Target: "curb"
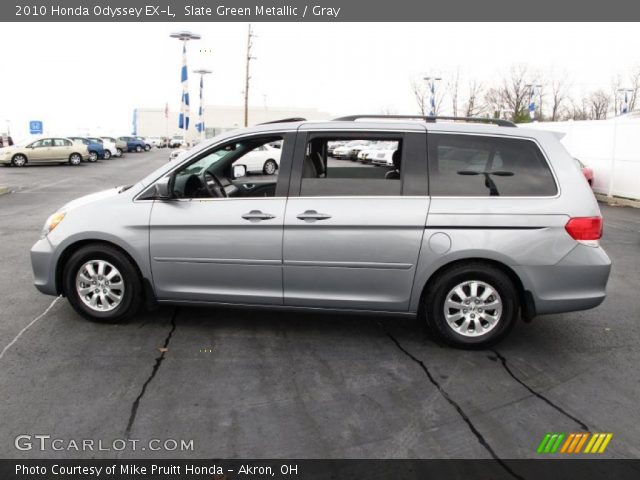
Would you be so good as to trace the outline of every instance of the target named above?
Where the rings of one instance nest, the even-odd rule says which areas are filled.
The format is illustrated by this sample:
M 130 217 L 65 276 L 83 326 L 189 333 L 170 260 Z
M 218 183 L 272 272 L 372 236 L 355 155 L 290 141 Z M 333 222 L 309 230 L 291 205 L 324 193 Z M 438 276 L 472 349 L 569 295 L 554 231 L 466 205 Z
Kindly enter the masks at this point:
M 10 193 L 12 191 L 6 186 L 0 185 L 0 196 L 6 194 Z
M 612 196 L 608 196 L 603 194 L 594 193 L 597 200 L 611 206 L 623 206 L 636 208 L 640 208 L 640 200 L 636 200 L 625 198 Z

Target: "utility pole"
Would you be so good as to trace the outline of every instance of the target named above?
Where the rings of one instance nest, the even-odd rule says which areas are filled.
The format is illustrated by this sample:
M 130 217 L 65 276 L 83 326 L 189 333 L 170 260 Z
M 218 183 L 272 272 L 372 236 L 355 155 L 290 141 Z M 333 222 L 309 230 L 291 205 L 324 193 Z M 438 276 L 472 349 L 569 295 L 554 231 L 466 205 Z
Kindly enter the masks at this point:
M 245 82 L 244 97 L 244 126 L 247 127 L 248 125 L 248 104 L 249 96 L 250 72 L 250 61 L 256 58 L 251 55 L 251 50 L 253 45 L 252 40 L 255 36 L 252 31 L 251 24 L 249 24 L 248 27 L 247 41 L 246 62 Z

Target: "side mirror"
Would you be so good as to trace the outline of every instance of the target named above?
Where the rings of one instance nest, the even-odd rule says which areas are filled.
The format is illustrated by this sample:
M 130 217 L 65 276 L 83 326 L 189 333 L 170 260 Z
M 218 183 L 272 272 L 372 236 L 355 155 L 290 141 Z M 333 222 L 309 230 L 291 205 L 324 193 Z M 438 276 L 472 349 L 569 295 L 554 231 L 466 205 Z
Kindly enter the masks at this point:
M 234 179 L 239 179 L 237 178 L 245 177 L 247 173 L 247 169 L 246 165 L 241 164 L 237 164 L 233 166 L 233 175 Z
M 155 199 L 163 200 L 171 198 L 170 185 L 171 176 L 165 176 L 157 181 L 154 185 L 154 191 L 153 189 Z

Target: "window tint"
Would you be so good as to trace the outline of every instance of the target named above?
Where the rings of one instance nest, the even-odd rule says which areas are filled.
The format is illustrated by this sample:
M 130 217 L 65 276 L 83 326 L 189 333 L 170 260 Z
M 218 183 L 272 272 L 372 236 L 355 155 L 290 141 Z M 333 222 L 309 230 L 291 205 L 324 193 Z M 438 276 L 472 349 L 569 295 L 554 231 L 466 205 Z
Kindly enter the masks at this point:
M 70 146 L 71 144 L 72 143 L 66 140 L 57 138 L 53 140 L 54 144 L 54 146 L 59 147 L 66 146 Z
M 558 191 L 552 174 L 542 153 L 536 144 L 530 140 L 484 136 L 443 134 L 428 134 L 429 184 L 431 195 L 438 196 L 554 196 Z
M 308 142 L 305 153 L 301 189 L 301 196 L 392 196 L 401 194 L 400 159 L 402 144 L 401 138 L 369 138 L 344 140 L 336 137 L 317 137 Z

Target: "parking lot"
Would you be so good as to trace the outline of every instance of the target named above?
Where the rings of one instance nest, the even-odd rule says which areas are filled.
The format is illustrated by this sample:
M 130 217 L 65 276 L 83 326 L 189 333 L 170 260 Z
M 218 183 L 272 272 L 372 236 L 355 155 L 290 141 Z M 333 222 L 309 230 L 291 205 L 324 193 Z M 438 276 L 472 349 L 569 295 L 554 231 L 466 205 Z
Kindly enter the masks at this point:
M 93 324 L 80 318 L 64 300 L 41 295 L 33 286 L 29 254 L 47 216 L 72 198 L 116 185 L 130 183 L 167 161 L 169 152 L 163 149 L 75 167 L 51 166 L 0 169 L 0 185 L 7 185 L 13 192 L 0 197 L 2 263 L 0 313 L 0 458 L 113 458 L 113 451 L 18 451 L 13 444 L 17 434 L 46 434 L 68 440 L 158 439 L 193 440 L 193 451 L 172 451 L 172 458 L 533 458 L 545 432 L 612 432 L 614 437 L 603 456 L 610 458 L 637 458 L 640 454 L 640 406 L 638 399 L 640 352 L 640 210 L 602 205 L 606 228 L 602 244 L 614 262 L 606 301 L 595 310 L 536 318 L 532 324 L 519 323 L 507 339 L 491 351 L 462 351 L 441 347 L 427 336 L 418 322 L 386 318 L 176 307 L 163 307 L 122 325 Z M 126 451 L 117 453 L 122 458 L 167 457 L 166 451 Z

